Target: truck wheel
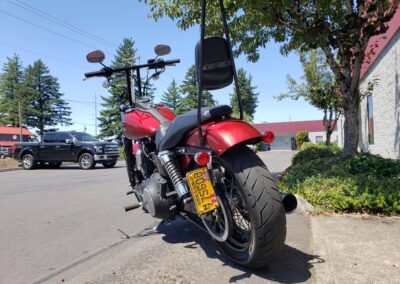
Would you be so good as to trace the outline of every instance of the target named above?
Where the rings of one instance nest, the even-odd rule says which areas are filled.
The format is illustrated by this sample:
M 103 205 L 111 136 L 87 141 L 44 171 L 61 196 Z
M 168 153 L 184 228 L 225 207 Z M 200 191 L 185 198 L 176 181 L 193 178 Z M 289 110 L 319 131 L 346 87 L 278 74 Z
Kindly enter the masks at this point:
M 91 169 L 95 167 L 95 163 L 93 155 L 89 153 L 83 153 L 79 158 L 79 164 L 80 168 L 86 170 Z
M 105 162 L 101 164 L 106 168 L 111 168 L 115 166 L 117 162 L 118 161 L 113 161 L 109 162 Z
M 33 155 L 29 154 L 25 154 L 22 159 L 22 165 L 23 169 L 28 170 L 34 169 L 36 165 L 35 159 L 34 159 Z

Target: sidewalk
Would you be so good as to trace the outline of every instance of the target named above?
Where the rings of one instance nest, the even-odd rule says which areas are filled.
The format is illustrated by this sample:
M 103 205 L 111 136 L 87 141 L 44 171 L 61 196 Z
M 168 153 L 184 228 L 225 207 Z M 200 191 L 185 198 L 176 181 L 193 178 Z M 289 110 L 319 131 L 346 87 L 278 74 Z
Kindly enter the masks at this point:
M 317 216 L 311 217 L 311 225 L 313 233 L 314 253 L 318 255 L 325 261 L 316 265 L 316 278 L 318 283 L 400 283 L 400 217 L 356 216 L 337 215 L 335 216 Z

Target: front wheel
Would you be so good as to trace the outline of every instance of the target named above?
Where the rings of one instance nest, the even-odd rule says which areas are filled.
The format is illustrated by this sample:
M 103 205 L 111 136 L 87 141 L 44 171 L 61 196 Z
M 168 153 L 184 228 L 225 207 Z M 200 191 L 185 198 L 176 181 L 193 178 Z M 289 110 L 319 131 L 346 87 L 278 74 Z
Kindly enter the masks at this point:
M 92 155 L 89 153 L 83 153 L 79 158 L 79 164 L 80 168 L 86 170 L 91 169 L 95 167 L 95 163 L 93 155 Z
M 217 244 L 226 255 L 235 262 L 247 268 L 258 268 L 264 266 L 273 259 L 284 244 L 286 236 L 286 217 L 281 197 L 274 180 L 267 168 L 258 156 L 248 148 L 244 146 L 240 146 L 232 149 L 220 157 L 213 160 L 213 170 L 219 172 L 218 175 L 223 189 L 223 193 L 227 200 L 229 205 L 229 210 L 232 215 L 232 229 L 230 233 L 230 237 L 224 242 L 217 242 Z

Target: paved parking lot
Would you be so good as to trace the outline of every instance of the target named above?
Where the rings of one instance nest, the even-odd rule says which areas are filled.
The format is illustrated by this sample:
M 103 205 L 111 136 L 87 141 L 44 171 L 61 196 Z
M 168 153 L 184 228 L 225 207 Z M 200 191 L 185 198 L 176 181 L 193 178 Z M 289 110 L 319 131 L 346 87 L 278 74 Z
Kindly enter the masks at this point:
M 207 236 L 186 223 L 174 223 L 163 228 L 163 233 L 143 238 L 126 239 L 126 235 L 134 235 L 148 228 L 152 228 L 159 222 L 140 210 L 124 213 L 123 206 L 130 204 L 131 196 L 127 197 L 125 193 L 128 189 L 125 169 L 123 163 L 119 163 L 117 167 L 112 169 L 105 169 L 99 166 L 94 170 L 86 171 L 81 170 L 75 165 L 64 166 L 59 169 L 44 169 L 25 171 L 0 172 L 0 252 L 0 283 L 23 283 L 48 281 L 50 283 L 72 274 L 76 276 L 76 272 L 85 267 L 81 272 L 90 270 L 88 265 L 94 269 L 99 266 L 91 262 L 101 263 L 106 260 L 105 255 L 119 253 L 122 262 L 123 254 L 128 257 L 133 255 L 121 251 L 141 250 L 141 257 L 134 257 L 135 262 L 143 264 L 147 258 L 154 254 L 152 261 L 157 262 L 158 249 L 165 252 L 165 258 L 180 258 L 179 263 L 183 266 L 186 261 L 190 263 L 194 256 L 199 261 L 206 256 L 216 253 L 211 241 Z M 278 172 L 290 159 L 292 154 L 288 152 L 281 154 L 269 152 L 260 154 L 272 172 Z M 290 233 L 292 226 L 309 226 L 298 221 L 294 222 L 297 217 L 290 219 L 288 240 L 293 239 L 285 251 L 285 255 L 299 254 L 299 245 L 302 246 L 301 261 L 308 257 L 302 253 L 309 250 L 305 242 L 299 242 Z M 183 247 L 194 242 L 199 243 L 193 251 L 194 255 L 188 253 Z M 219 266 L 224 263 L 216 255 L 206 262 L 208 267 L 217 261 Z M 237 268 L 228 265 L 227 277 L 237 272 Z M 186 233 L 181 235 L 172 230 L 172 226 Z M 114 265 L 123 265 L 120 261 L 111 258 Z M 181 253 L 185 253 L 186 257 L 177 257 Z M 306 270 L 304 275 L 312 275 Z M 78 278 L 77 283 L 81 283 L 82 278 Z M 159 267 L 164 271 L 168 268 Z M 291 274 L 284 273 L 288 278 Z M 258 279 L 265 279 L 261 275 Z
M 124 194 L 128 190 L 124 165 L 120 163 L 115 169 L 98 168 L 90 171 L 82 171 L 74 164 L 56 170 L 46 169 L 27 171 L 0 172 L 0 283 L 105 283 L 273 283 L 400 283 L 400 244 L 397 239 L 400 234 L 400 217 L 383 217 L 363 215 L 344 215 L 313 216 L 305 215 L 302 210 L 287 216 L 288 228 L 286 243 L 277 259 L 267 267 L 254 271 L 244 269 L 234 264 L 220 254 L 210 237 L 186 221 L 178 220 L 161 224 L 140 210 L 124 213 L 123 206 L 129 204 L 130 198 Z M 290 164 L 292 152 L 278 151 L 259 153 L 272 172 L 277 173 Z

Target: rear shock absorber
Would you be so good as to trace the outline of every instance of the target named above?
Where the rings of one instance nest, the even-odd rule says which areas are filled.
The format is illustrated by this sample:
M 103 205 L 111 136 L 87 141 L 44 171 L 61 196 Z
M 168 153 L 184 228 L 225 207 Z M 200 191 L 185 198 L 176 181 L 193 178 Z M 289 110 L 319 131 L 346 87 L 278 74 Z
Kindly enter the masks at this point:
M 185 198 L 188 192 L 187 188 L 176 164 L 174 154 L 170 151 L 166 150 L 159 153 L 158 156 L 168 175 L 172 182 L 179 197 L 180 198 Z

